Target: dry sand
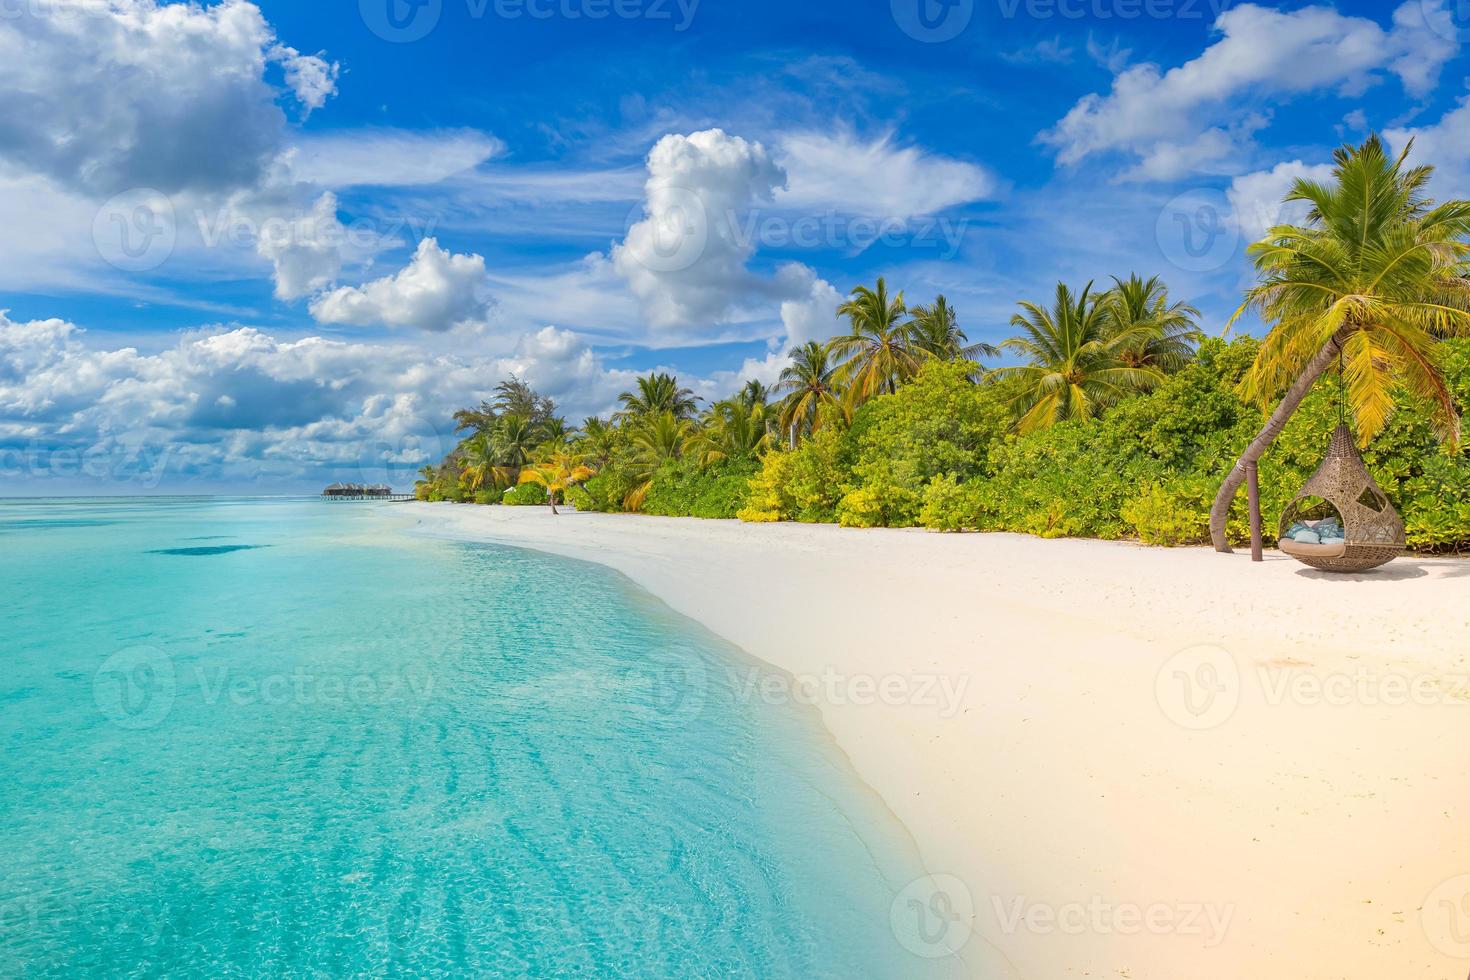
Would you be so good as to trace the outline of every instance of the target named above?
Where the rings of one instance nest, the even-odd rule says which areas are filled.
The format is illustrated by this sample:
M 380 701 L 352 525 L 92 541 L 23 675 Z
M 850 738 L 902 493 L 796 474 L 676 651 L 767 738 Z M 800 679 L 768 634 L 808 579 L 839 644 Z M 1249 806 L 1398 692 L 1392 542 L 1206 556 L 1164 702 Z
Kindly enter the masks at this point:
M 1326 576 L 1272 553 L 1263 565 L 1202 550 L 1155 550 L 1122 543 L 720 522 L 416 504 L 393 512 L 425 532 L 528 547 L 605 564 L 795 679 L 796 691 L 815 694 L 825 722 L 856 768 L 914 835 L 933 881 L 917 884 L 915 916 L 956 907 L 964 915 L 931 933 L 937 942 L 961 943 L 975 976 L 1052 980 L 1075 977 L 1187 980 L 1304 980 L 1320 978 L 1464 980 L 1470 960 L 1470 561 L 1406 560 L 1364 576 Z

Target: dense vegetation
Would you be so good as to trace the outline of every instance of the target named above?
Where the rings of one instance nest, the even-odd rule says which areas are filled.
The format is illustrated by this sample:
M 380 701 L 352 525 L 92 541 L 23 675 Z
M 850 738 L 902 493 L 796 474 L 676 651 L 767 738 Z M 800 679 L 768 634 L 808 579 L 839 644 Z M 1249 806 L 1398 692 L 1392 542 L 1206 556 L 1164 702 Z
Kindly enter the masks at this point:
M 838 311 L 852 327 L 848 334 L 797 348 L 774 390 L 752 380 L 738 395 L 703 407 L 672 375 L 651 374 L 620 398 L 620 411 L 572 429 L 550 402 L 514 377 L 498 386 L 495 399 L 455 415 L 465 438 L 441 465 L 425 469 L 417 490 L 422 499 L 523 505 L 566 499 L 582 510 L 767 521 L 837 522 L 845 526 L 1010 531 L 1046 536 L 1133 537 L 1159 545 L 1209 543 L 1211 502 L 1235 459 L 1260 443 L 1271 399 L 1295 383 L 1319 336 L 1303 324 L 1326 315 L 1334 354 L 1286 412 L 1276 407 L 1260 470 L 1267 539 L 1286 505 L 1319 463 L 1332 429 L 1345 418 L 1374 438 L 1364 451 L 1370 470 L 1404 515 L 1411 547 L 1456 551 L 1470 545 L 1470 459 L 1457 443 L 1459 411 L 1470 404 L 1470 341 L 1452 338 L 1453 316 L 1423 316 L 1413 335 L 1393 309 L 1355 294 L 1342 302 L 1348 313 L 1312 313 L 1313 294 L 1270 288 L 1287 242 L 1351 265 L 1325 231 L 1286 227 L 1256 249 L 1265 284 L 1248 299 L 1284 322 L 1264 340 L 1204 338 L 1194 308 L 1174 302 L 1159 279 L 1114 279 L 1106 289 L 1058 287 L 1051 303 L 1022 303 L 1004 350 L 1021 363 L 989 370 L 981 363 L 1004 352 L 969 340 L 945 297 L 912 308 L 883 281 L 856 289 Z M 1434 305 L 1458 310 L 1457 282 L 1444 281 L 1443 258 L 1463 253 L 1445 246 L 1443 212 L 1414 197 L 1427 172 L 1400 172 L 1374 142 L 1338 156 L 1343 186 L 1358 161 L 1391 192 L 1408 183 L 1397 224 L 1384 218 L 1383 243 L 1410 253 L 1424 223 L 1434 224 L 1433 283 L 1418 287 Z M 1231 541 L 1249 536 L 1243 498 L 1225 511 Z M 1328 207 L 1340 190 L 1305 186 L 1293 193 Z M 1414 282 L 1395 281 L 1393 303 L 1414 305 Z

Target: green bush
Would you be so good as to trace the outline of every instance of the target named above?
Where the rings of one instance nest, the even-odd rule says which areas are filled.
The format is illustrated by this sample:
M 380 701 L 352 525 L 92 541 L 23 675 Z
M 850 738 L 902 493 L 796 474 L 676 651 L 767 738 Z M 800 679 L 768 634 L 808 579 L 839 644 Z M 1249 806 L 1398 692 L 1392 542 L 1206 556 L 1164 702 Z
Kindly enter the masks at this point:
M 944 475 L 933 480 L 925 491 L 923 507 L 919 515 L 919 524 L 931 530 L 949 532 L 978 530 L 980 509 L 979 496 L 984 486 L 979 480 L 961 484 L 952 475 Z
M 501 503 L 501 491 L 491 488 L 482 488 L 474 493 L 473 502 L 478 505 L 496 505 Z
M 1166 485 L 1150 485 L 1138 496 L 1123 505 L 1120 515 L 1143 543 L 1168 547 L 1209 543 L 1208 516 L 1214 493 L 1209 484 L 1187 479 Z
M 752 478 L 760 467 L 756 461 L 731 461 L 700 468 L 691 460 L 686 459 L 666 464 L 656 473 L 650 491 L 641 510 L 647 514 L 715 519 L 735 518 L 745 506 L 750 495 Z
M 545 506 L 549 503 L 546 489 L 542 486 L 533 483 L 521 484 L 506 491 L 502 496 L 502 503 L 507 506 Z
M 830 424 L 802 442 L 795 450 L 773 450 L 766 455 L 761 470 L 752 477 L 748 493 L 748 506 L 738 514 L 742 520 L 753 521 L 787 520 L 808 523 L 832 523 L 838 521 L 838 505 L 850 488 L 851 472 L 848 460 L 851 448 L 847 432 Z

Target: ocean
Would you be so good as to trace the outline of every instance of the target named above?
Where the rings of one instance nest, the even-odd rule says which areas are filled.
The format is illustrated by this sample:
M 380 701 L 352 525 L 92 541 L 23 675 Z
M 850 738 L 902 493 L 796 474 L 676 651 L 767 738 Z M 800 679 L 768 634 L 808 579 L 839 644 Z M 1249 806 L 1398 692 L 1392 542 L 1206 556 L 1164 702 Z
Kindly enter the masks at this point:
M 299 499 L 0 500 L 0 841 L 0 976 L 348 976 L 922 978 L 958 975 L 960 965 L 913 938 L 903 894 L 925 872 L 901 826 L 852 772 L 810 706 L 754 698 L 765 668 L 605 568 L 527 551 L 420 538 L 397 530 L 387 503 L 335 504 Z

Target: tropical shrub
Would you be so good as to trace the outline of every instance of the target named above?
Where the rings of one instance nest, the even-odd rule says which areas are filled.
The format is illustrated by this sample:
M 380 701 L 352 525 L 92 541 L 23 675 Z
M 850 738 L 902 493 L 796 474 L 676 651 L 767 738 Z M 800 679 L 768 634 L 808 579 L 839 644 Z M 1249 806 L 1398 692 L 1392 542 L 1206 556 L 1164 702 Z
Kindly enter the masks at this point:
M 760 466 L 753 460 L 738 461 L 701 468 L 688 459 L 664 464 L 657 472 L 641 511 L 653 515 L 723 519 L 735 518 L 745 506 L 751 491 L 752 477 Z
M 524 483 L 505 491 L 502 496 L 501 501 L 505 506 L 546 506 L 548 502 L 547 489 L 543 486 L 532 483 Z

